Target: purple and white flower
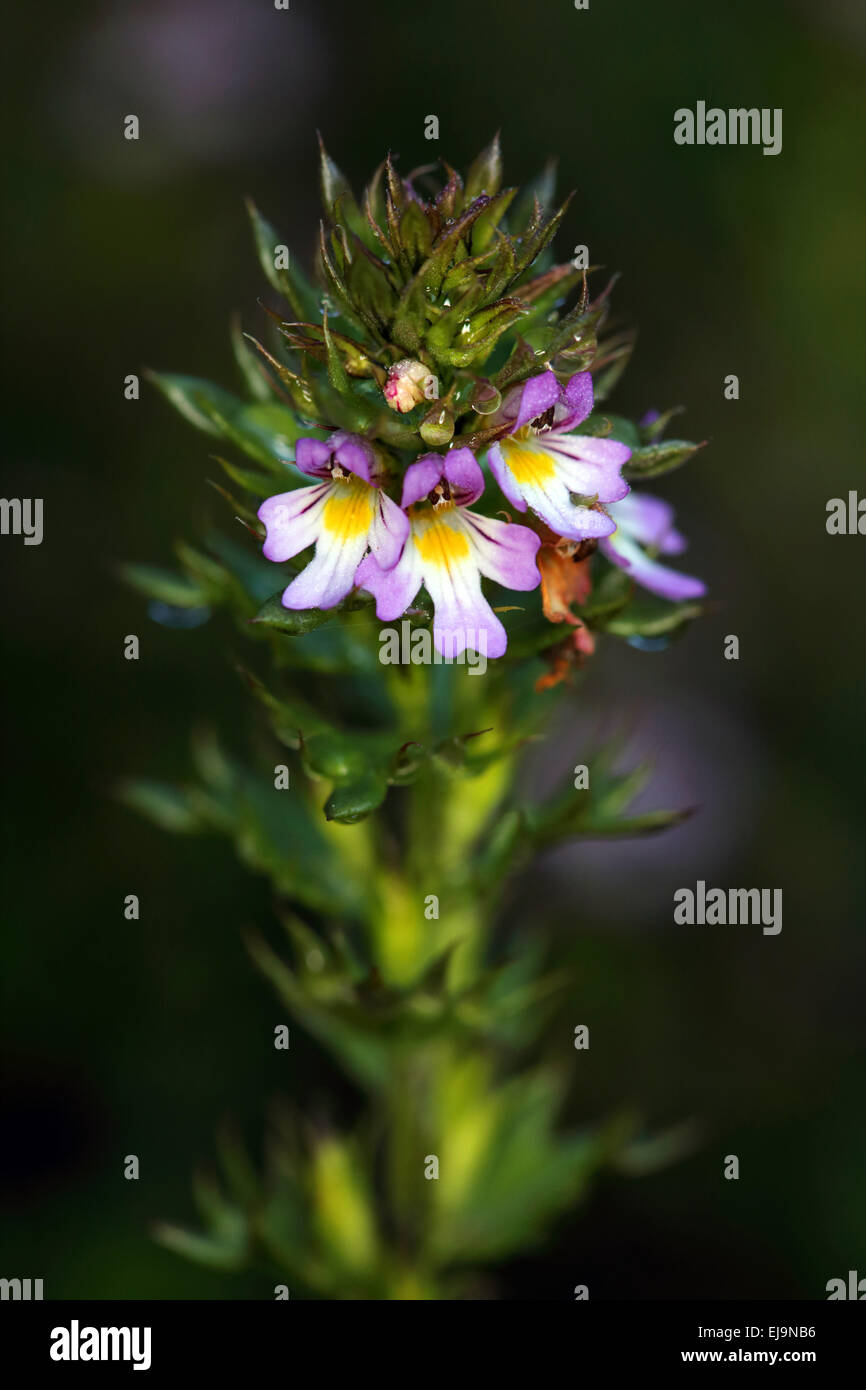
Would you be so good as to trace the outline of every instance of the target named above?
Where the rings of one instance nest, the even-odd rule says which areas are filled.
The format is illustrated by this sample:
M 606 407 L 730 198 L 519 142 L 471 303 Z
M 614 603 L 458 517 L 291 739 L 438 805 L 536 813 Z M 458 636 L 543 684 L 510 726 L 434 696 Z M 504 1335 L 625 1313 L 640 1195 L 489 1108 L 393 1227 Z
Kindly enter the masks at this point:
M 400 504 L 407 509 L 411 530 L 398 563 L 386 569 L 373 552 L 361 563 L 356 582 L 375 596 L 377 616 L 386 622 L 401 616 L 424 584 L 434 604 L 433 638 L 436 649 L 449 660 L 458 657 L 467 647 L 493 658 L 503 655 L 507 644 L 506 631 L 481 592 L 482 575 L 511 590 L 531 590 L 541 582 L 535 558 L 541 539 L 529 528 L 480 515 L 468 509 L 485 490 L 482 471 L 469 448 L 457 448 L 443 455 L 431 453 L 418 458 L 407 470 Z
M 314 559 L 287 585 L 281 600 L 286 609 L 329 608 L 336 606 L 355 586 L 358 567 L 368 551 L 385 572 L 397 563 L 410 528 L 406 514 L 380 489 L 381 469 L 374 450 L 364 439 L 339 431 L 324 442 L 310 437 L 297 440 L 295 464 L 303 473 L 320 480 L 317 484 L 270 497 L 257 512 L 268 533 L 262 550 L 267 559 L 283 563 L 315 543 Z
M 652 557 L 645 548 L 664 556 L 680 554 L 687 546 L 687 540 L 675 529 L 673 508 L 665 501 L 651 494 L 632 491 L 628 496 L 610 506 L 609 510 L 617 526 L 615 534 L 601 540 L 599 548 L 611 562 L 628 573 L 639 585 L 662 597 L 675 601 L 697 598 L 706 594 L 706 586 L 700 579 L 680 573 Z
M 488 462 L 499 486 L 514 507 L 525 512 L 528 505 L 557 535 L 573 540 L 604 537 L 612 533 L 615 525 L 602 510 L 573 503 L 571 494 L 608 504 L 624 498 L 630 490 L 620 471 L 632 452 L 626 445 L 615 440 L 570 433 L 589 416 L 593 407 L 593 386 L 590 372 L 577 373 L 562 387 L 552 371 L 546 370 L 508 392 L 492 423 L 509 423 L 508 432 L 488 450 Z

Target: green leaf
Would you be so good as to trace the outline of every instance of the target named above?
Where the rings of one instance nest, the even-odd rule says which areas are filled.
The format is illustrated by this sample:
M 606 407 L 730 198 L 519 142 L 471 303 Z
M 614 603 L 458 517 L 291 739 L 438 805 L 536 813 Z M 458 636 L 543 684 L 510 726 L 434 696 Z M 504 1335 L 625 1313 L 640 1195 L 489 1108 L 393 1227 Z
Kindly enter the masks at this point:
M 636 341 L 636 334 L 630 330 L 626 330 L 598 345 L 598 353 L 592 364 L 594 398 L 597 405 L 603 403 L 612 392 L 629 363 Z
M 593 589 L 586 603 L 582 606 L 575 605 L 575 612 L 592 627 L 605 627 L 611 618 L 628 604 L 634 593 L 634 584 L 627 573 L 617 567 L 609 566 L 594 584 Z
M 487 844 L 479 856 L 480 882 L 487 882 L 525 861 L 531 853 L 541 851 L 575 837 L 588 838 L 626 837 L 656 832 L 677 824 L 689 816 L 692 810 L 654 810 L 629 816 L 623 814 L 646 784 L 651 772 L 650 764 L 643 763 L 625 773 L 615 771 L 615 765 L 622 753 L 621 740 L 613 740 L 586 760 L 589 771 L 589 787 L 576 789 L 569 779 L 559 792 L 543 804 L 511 807 L 505 810 L 492 828 Z
M 155 1240 L 169 1250 L 197 1264 L 220 1271 L 234 1271 L 242 1268 L 246 1262 L 246 1220 L 238 1213 L 237 1229 L 226 1237 L 203 1236 L 167 1223 L 159 1223 L 152 1229 Z
M 313 1035 L 333 1051 L 343 1066 L 365 1086 L 373 1090 L 380 1088 L 387 1080 L 389 1065 L 388 1048 L 382 1037 L 354 1026 L 354 1019 L 347 1019 L 336 1007 L 323 1008 L 297 975 L 259 935 L 250 933 L 247 938 L 247 948 L 255 964 L 301 1024 Z
M 190 423 L 211 435 L 227 439 L 255 461 L 265 466 L 277 477 L 286 478 L 286 464 L 294 460 L 294 444 L 305 430 L 288 408 L 280 403 L 262 401 L 246 403 L 223 389 L 203 379 L 180 375 L 150 372 L 149 376 L 165 397 Z M 296 475 L 291 474 L 286 485 L 291 486 Z
M 538 259 L 555 235 L 565 216 L 573 195 L 569 194 L 563 204 L 548 218 L 532 219 L 521 241 L 521 248 L 517 258 L 517 271 L 519 276 L 526 272 L 539 260 L 536 270 L 542 269 L 543 263 Z
M 256 338 L 249 334 L 244 334 L 246 338 L 269 365 L 282 385 L 287 391 L 297 410 L 304 419 L 317 419 L 316 406 L 308 380 L 274 357 Z M 321 425 L 304 425 L 304 433 L 319 438 L 325 437 L 325 431 Z M 276 315 L 278 323 L 282 322 Z
M 119 798 L 126 806 L 147 818 L 160 828 L 169 832 L 184 834 L 195 833 L 203 829 L 200 817 L 190 807 L 188 794 L 179 788 L 146 779 L 131 779 L 122 783 L 118 790 Z
M 361 215 L 348 180 L 327 152 L 319 134 L 319 178 L 322 203 L 328 215 L 333 221 L 343 223 L 359 236 L 364 238 L 370 234 L 366 221 Z
M 499 134 L 497 131 L 490 143 L 475 159 L 467 172 L 465 184 L 465 194 L 467 203 L 471 203 L 480 194 L 485 193 L 491 197 L 499 191 L 502 179 L 502 161 Z
M 400 222 L 400 231 L 401 241 L 412 266 L 417 266 L 429 256 L 432 246 L 432 231 L 430 223 L 419 204 L 411 201 L 406 208 Z
M 471 248 L 474 256 L 486 250 L 493 240 L 499 223 L 516 195 L 517 188 L 507 188 L 491 196 L 484 210 L 474 223 L 471 235 Z M 515 270 L 519 269 L 519 260 L 515 254 Z
M 655 810 L 630 817 L 604 821 L 589 817 L 579 832 L 583 838 L 628 838 L 642 836 L 661 832 L 682 823 L 694 814 L 694 808 L 686 808 L 678 810 Z
M 327 610 L 315 609 L 293 610 L 285 608 L 281 602 L 282 588 L 278 593 L 271 596 L 260 609 L 251 622 L 292 636 L 298 636 L 313 631 L 334 619 L 338 609 Z
M 625 444 L 633 450 L 639 450 L 641 446 L 640 432 L 633 422 L 624 417 L 603 412 L 594 412 L 574 433 L 612 439 Z
M 553 206 L 556 188 L 556 161 L 549 160 L 539 175 L 522 187 L 520 195 L 509 217 L 509 226 L 515 235 L 523 237 L 535 214 L 536 201 L 542 213 Z
M 250 396 L 255 400 L 268 401 L 273 399 L 274 390 L 269 377 L 263 367 L 261 358 L 251 350 L 248 339 L 242 329 L 239 316 L 234 315 L 231 322 L 231 339 L 234 356 L 239 370 L 242 382 Z
M 324 809 L 326 819 L 346 824 L 352 824 L 362 819 L 381 806 L 387 793 L 387 780 L 380 771 L 371 768 L 360 772 L 352 778 L 337 785 L 327 800 Z
M 150 598 L 156 599 L 175 607 L 190 608 L 207 606 L 211 595 L 206 587 L 190 578 L 156 566 L 129 564 L 121 566 L 119 571 L 123 580 L 136 590 Z
M 238 499 L 226 488 L 212 479 L 208 479 L 208 484 L 220 495 L 230 508 L 236 519 L 242 522 L 248 531 L 259 541 L 264 541 L 266 534 L 266 528 L 258 519 L 255 512 Z
M 268 712 L 272 726 L 278 738 L 292 748 L 299 748 L 302 736 L 322 732 L 330 732 L 332 727 L 315 709 L 299 696 L 288 697 L 275 695 L 256 677 L 246 669 L 239 667 L 239 673 L 253 695 Z
M 228 477 L 234 482 L 245 489 L 257 498 L 268 498 L 274 495 L 275 488 L 279 485 L 272 473 L 259 473 L 240 467 L 218 455 L 213 455 L 214 460 L 219 463 Z M 291 490 L 295 480 L 292 476 L 286 478 L 286 490 Z M 300 486 L 300 477 L 296 480 Z
M 244 1144 L 242 1137 L 232 1122 L 224 1120 L 217 1131 L 217 1149 L 220 1162 L 228 1187 L 239 1202 L 245 1206 L 258 1202 L 262 1189 L 260 1180 Z
M 279 571 L 272 562 L 265 559 L 258 548 L 257 541 L 237 530 L 236 538 L 225 535 L 219 531 L 213 530 L 207 534 L 206 541 L 210 552 L 217 557 L 220 565 L 241 588 L 248 599 L 259 606 L 272 591 L 275 578 Z
M 351 396 L 352 392 L 347 372 L 342 359 L 332 336 L 328 328 L 327 315 L 322 320 L 322 332 L 324 340 L 329 381 L 334 391 L 344 396 Z
M 623 475 L 629 478 L 644 479 L 658 476 L 680 467 L 699 450 L 704 447 L 707 441 L 696 443 L 679 440 L 666 440 L 635 448 L 630 458 L 623 468 Z
M 247 199 L 247 207 L 253 230 L 256 248 L 261 266 L 271 286 L 286 299 L 297 316 L 302 320 L 317 319 L 319 314 L 320 296 L 302 273 L 293 267 L 289 256 L 289 268 L 277 268 L 275 264 L 275 248 L 287 245 L 274 227 L 261 215 L 252 200 Z
M 641 593 L 627 606 L 606 622 L 606 630 L 616 636 L 626 637 L 635 636 L 654 637 L 675 633 L 704 612 L 706 605 L 699 601 L 673 603 Z
M 281 601 L 282 589 L 271 595 L 251 621 L 256 624 L 271 628 L 291 636 L 300 636 L 312 631 L 332 621 L 342 612 L 350 612 L 371 607 L 372 596 L 364 594 L 351 595 L 333 608 L 326 610 L 318 609 L 290 610 L 283 606 Z

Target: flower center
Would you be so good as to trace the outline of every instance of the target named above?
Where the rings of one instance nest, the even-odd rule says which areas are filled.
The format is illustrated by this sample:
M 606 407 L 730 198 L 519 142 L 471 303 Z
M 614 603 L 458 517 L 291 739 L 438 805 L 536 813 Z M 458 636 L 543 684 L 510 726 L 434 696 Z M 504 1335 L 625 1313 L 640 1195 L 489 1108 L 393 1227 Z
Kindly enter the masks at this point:
M 347 475 L 334 469 L 334 482 L 324 507 L 322 517 L 323 527 L 336 539 L 343 542 L 356 538 L 368 530 L 372 520 L 371 489 L 367 483 L 353 475 Z
M 447 482 L 443 478 L 428 496 L 434 508 L 440 511 L 453 506 L 451 494 L 451 490 Z
M 545 433 L 553 427 L 554 421 L 555 406 L 551 406 L 544 412 L 533 420 L 528 428 L 536 434 Z
M 420 519 L 415 519 L 415 530 L 414 539 L 417 551 L 423 563 L 450 570 L 452 565 L 466 559 L 470 551 L 469 541 L 464 533 L 450 525 L 441 511 L 425 513 Z
M 546 451 L 533 444 L 531 427 L 527 426 L 516 432 L 514 436 L 501 439 L 500 446 L 507 466 L 518 484 L 538 487 L 542 487 L 556 476 L 556 466 L 554 461 Z

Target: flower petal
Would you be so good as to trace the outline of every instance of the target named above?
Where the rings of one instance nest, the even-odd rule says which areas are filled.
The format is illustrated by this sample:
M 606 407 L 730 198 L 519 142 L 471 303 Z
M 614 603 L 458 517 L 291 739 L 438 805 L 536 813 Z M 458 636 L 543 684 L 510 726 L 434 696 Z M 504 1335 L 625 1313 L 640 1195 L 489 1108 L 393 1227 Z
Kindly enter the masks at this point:
M 597 496 L 602 503 L 618 501 L 627 496 L 630 487 L 619 471 L 630 455 L 630 450 L 619 442 L 578 435 L 560 435 L 555 430 L 539 436 L 538 445 L 557 461 L 557 474 L 571 491 L 586 496 Z
M 282 595 L 282 605 L 291 609 L 304 609 L 314 607 L 325 609 L 335 607 L 351 590 L 355 582 L 355 575 L 367 546 L 366 534 L 355 536 L 351 540 L 342 542 L 332 534 L 323 531 L 317 543 L 315 557 L 289 585 Z
M 556 534 L 566 539 L 579 540 L 609 536 L 615 529 L 615 522 L 603 512 L 574 504 L 571 499 L 568 487 L 557 477 L 545 483 L 543 487 L 533 483 L 523 485 L 523 494 L 528 504 Z
M 487 461 L 495 479 L 503 494 L 516 509 L 522 512 L 526 512 L 527 504 L 519 488 L 508 467 L 501 447 L 498 443 L 491 446 L 487 454 Z
M 701 580 L 678 572 L 649 558 L 636 542 L 621 532 L 617 532 L 616 536 L 601 541 L 600 548 L 610 561 L 625 571 L 639 584 L 651 592 L 669 600 L 676 601 L 701 597 L 706 593 L 706 586 Z
M 330 442 L 308 437 L 304 437 L 297 440 L 295 448 L 295 464 L 304 474 L 322 478 L 331 476 L 331 464 L 332 446 Z
M 335 460 L 341 467 L 370 484 L 375 484 L 376 462 L 375 454 L 368 442 L 360 437 L 339 431 L 331 437 L 330 442 Z
M 433 453 L 429 453 L 419 457 L 407 468 L 403 481 L 401 500 L 401 507 L 406 508 L 418 502 L 427 496 L 441 479 L 443 471 L 443 456 Z
M 462 511 L 461 516 L 470 539 L 478 568 L 484 576 L 507 588 L 522 591 L 534 589 L 541 582 L 536 558 L 541 541 L 539 536 L 527 527 L 493 518 L 484 517 L 470 511 Z
M 611 534 L 616 524 L 603 513 L 573 504 L 570 492 L 593 496 L 601 493 L 622 495 L 621 488 L 628 488 L 616 474 L 580 463 L 552 446 L 559 440 L 553 432 L 525 439 L 508 438 L 501 441 L 499 453 L 504 469 L 502 486 L 507 496 L 512 497 L 512 489 L 518 489 L 525 508 L 526 503 L 559 535 L 571 539 L 583 539 Z
M 400 617 L 415 597 L 422 583 L 420 563 L 411 536 L 397 564 L 386 571 L 371 553 L 361 563 L 355 575 L 355 585 L 370 592 L 376 600 L 376 613 L 381 620 L 390 621 Z
M 334 607 L 353 587 L 355 572 L 367 549 L 379 498 L 378 491 L 355 476 L 335 480 L 325 488 L 324 502 L 321 511 L 315 557 L 284 591 L 282 602 L 288 608 Z
M 484 493 L 484 479 L 482 471 L 473 452 L 468 448 L 457 448 L 449 451 L 444 457 L 444 475 L 451 488 L 454 499 L 460 507 L 472 504 Z
M 262 503 L 257 514 L 268 532 L 263 547 L 263 555 L 270 561 L 281 562 L 291 558 L 315 542 L 320 529 L 323 506 L 330 489 L 330 483 L 322 483 L 273 496 Z
M 573 375 L 563 388 L 560 402 L 561 418 L 553 423 L 556 429 L 569 430 L 583 422 L 591 412 L 593 407 L 593 380 L 590 372 L 586 371 Z
M 385 493 L 378 491 L 374 501 L 374 514 L 369 536 L 370 549 L 376 560 L 385 571 L 392 568 L 399 559 L 409 535 L 410 525 L 407 515 Z
M 538 375 L 530 378 L 519 388 L 521 392 L 516 416 L 512 430 L 516 430 L 529 423 L 558 403 L 561 395 L 561 387 L 553 371 L 546 370 Z
M 652 547 L 664 554 L 678 554 L 688 547 L 686 540 L 673 526 L 674 516 L 673 507 L 666 501 L 650 493 L 631 491 L 628 496 L 617 502 L 610 509 L 619 529 L 626 531 L 632 538 L 642 545 Z
M 434 604 L 433 644 L 444 657 L 453 659 L 468 647 L 491 657 L 502 656 L 508 643 L 505 630 L 481 592 L 481 578 L 474 554 L 474 549 L 460 512 L 454 509 L 435 513 L 430 511 L 413 520 L 413 541 L 419 557 L 423 581 Z
M 439 570 L 428 576 L 425 571 L 425 583 L 434 605 L 433 639 L 435 648 L 446 658 L 454 659 L 468 648 L 491 658 L 503 656 L 507 646 L 507 635 L 503 626 L 482 594 L 478 572 L 472 565 L 453 568 L 450 572 Z

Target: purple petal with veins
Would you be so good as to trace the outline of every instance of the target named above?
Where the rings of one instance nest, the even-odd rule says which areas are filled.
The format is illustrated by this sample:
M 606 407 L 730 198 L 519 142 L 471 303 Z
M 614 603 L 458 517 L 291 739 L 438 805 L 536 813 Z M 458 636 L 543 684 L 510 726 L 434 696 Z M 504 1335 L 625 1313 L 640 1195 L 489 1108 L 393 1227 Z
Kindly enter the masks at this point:
M 421 456 L 407 468 L 404 478 L 401 499 L 401 507 L 407 508 L 426 497 L 435 487 L 442 477 L 443 469 L 443 460 L 441 455 L 432 453 Z
M 484 492 L 484 479 L 482 471 L 472 451 L 467 448 L 458 448 L 450 451 L 444 456 L 444 475 L 451 487 L 453 497 L 459 506 L 469 505 L 477 500 Z
M 332 447 L 329 442 L 307 437 L 303 437 L 297 440 L 295 448 L 295 463 L 299 470 L 310 476 L 319 477 L 330 477 L 331 471 L 330 464 L 332 452 Z
M 512 428 L 513 432 L 545 413 L 549 409 L 557 404 L 561 395 L 561 388 L 557 379 L 552 371 L 546 370 L 538 375 L 530 378 L 519 388 L 521 392 L 517 414 Z

